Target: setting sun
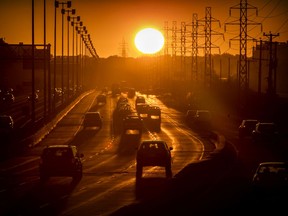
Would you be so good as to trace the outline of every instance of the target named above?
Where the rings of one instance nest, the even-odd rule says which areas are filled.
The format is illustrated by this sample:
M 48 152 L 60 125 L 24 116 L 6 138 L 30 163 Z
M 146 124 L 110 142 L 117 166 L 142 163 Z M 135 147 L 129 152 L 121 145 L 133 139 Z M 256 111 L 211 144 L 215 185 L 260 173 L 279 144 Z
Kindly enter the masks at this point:
M 161 50 L 164 44 L 164 38 L 161 32 L 156 29 L 152 28 L 146 28 L 144 29 L 143 29 L 137 33 L 134 41 L 136 48 L 141 52 L 145 54 L 152 54 L 156 53 Z

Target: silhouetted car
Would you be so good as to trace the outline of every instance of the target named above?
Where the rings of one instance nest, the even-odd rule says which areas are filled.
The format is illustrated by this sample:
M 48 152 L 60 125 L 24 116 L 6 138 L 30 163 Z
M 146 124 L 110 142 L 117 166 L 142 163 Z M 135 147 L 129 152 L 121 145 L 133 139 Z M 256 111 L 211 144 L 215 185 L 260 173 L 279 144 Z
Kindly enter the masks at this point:
M 189 125 L 194 121 L 196 114 L 196 110 L 187 110 L 185 117 L 185 120 L 188 125 Z
M 148 118 L 148 114 L 150 107 L 150 105 L 145 103 L 138 103 L 136 109 L 139 116 L 143 119 L 144 119 Z
M 41 159 L 39 167 L 40 177 L 40 181 L 44 182 L 49 179 L 49 177 L 67 176 L 73 178 L 73 180 L 80 180 L 82 177 L 82 162 L 81 158 L 85 155 L 79 153 L 77 147 L 73 145 L 49 145 L 44 148 L 42 152 Z
M 9 134 L 13 131 L 14 127 L 14 121 L 12 117 L 13 116 L 7 115 L 0 115 L 0 131 L 1 135 L 5 135 Z
M 104 103 L 105 105 L 106 101 L 106 95 L 104 94 L 99 94 L 97 97 L 97 103 L 99 104 L 100 103 Z
M 101 129 L 102 127 L 102 117 L 100 113 L 101 112 L 95 112 L 89 111 L 85 113 L 83 124 L 84 129 L 86 129 L 88 127 L 97 127 L 95 128 Z
M 135 130 L 139 131 L 140 136 L 142 134 L 143 126 L 143 120 L 137 115 L 130 115 L 126 116 L 123 120 L 123 129 L 124 131 L 129 130 Z
M 160 107 L 156 106 L 150 106 L 148 110 L 148 119 L 149 127 L 151 130 L 160 131 L 161 129 L 161 111 Z
M 2 96 L 2 102 L 5 103 L 13 103 L 15 100 L 15 96 L 13 94 L 8 92 L 9 93 L 4 93 Z
M 252 132 L 252 137 L 254 141 L 254 142 L 258 143 L 259 142 L 277 142 L 279 138 L 279 133 L 275 123 L 271 122 L 260 122 L 256 124 L 255 128 Z
M 142 103 L 140 104 L 145 104 L 146 102 L 145 97 L 140 95 L 138 95 L 135 100 L 135 108 L 137 111 L 137 104 Z
M 165 167 L 166 175 L 168 178 L 172 177 L 172 171 L 171 166 L 172 162 L 171 155 L 171 150 L 173 150 L 173 147 L 168 147 L 167 143 L 165 141 L 159 140 L 144 140 L 139 146 L 138 151 L 137 149 L 136 161 L 137 165 L 136 166 L 136 178 L 138 179 L 142 177 L 143 171 L 143 167 L 146 166 L 156 166 Z
M 263 162 L 259 164 L 253 176 L 252 182 L 254 189 L 261 190 L 264 192 L 281 192 L 278 190 L 286 190 L 287 193 L 288 185 L 288 164 L 287 162 L 279 161 L 270 161 L 268 162 Z
M 196 110 L 195 116 L 191 122 L 191 126 L 202 129 L 209 130 L 211 129 L 212 123 L 212 119 L 211 112 L 208 110 Z
M 255 119 L 243 119 L 238 129 L 238 132 L 239 138 L 243 138 L 247 136 L 251 136 L 252 135 L 252 131 L 255 129 L 256 125 L 259 121 Z
M 136 94 L 136 92 L 135 88 L 129 88 L 128 91 L 128 97 L 130 98 L 134 98 Z
M 37 102 L 38 102 L 39 98 L 39 97 L 38 93 L 35 93 L 33 97 L 33 94 L 29 94 L 31 95 L 27 96 L 27 100 L 31 101 L 34 97 L 34 101 Z

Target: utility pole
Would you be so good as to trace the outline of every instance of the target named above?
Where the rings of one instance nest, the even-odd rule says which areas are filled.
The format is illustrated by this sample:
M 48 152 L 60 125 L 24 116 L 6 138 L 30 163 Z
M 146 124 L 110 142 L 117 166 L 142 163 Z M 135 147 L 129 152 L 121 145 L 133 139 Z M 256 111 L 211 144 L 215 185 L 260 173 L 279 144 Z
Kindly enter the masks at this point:
M 218 22 L 220 21 L 212 17 L 211 11 L 211 7 L 206 7 L 205 12 L 205 18 L 204 20 L 200 20 L 197 22 L 204 22 L 204 31 L 205 43 L 204 47 L 205 59 L 204 85 L 209 88 L 211 87 L 212 67 L 212 53 L 211 55 L 212 48 L 218 48 L 219 50 L 219 47 L 212 44 L 212 35 L 224 35 L 220 33 L 218 33 L 212 30 L 212 22 Z
M 260 43 L 259 54 L 259 66 L 258 81 L 258 94 L 259 96 L 261 95 L 261 91 L 262 79 L 261 81 L 262 77 L 262 39 L 260 39 Z
M 191 50 L 191 80 L 197 82 L 198 80 L 198 63 L 197 59 L 198 53 L 198 15 L 195 13 L 194 12 L 192 19 L 192 31 L 191 35 L 192 39 Z
M 276 49 L 277 43 L 273 42 L 273 38 L 278 37 L 279 35 L 279 33 L 275 34 L 273 34 L 270 32 L 269 34 L 263 33 L 263 37 L 264 36 L 268 37 L 269 41 L 269 63 L 268 82 L 268 87 L 267 91 L 268 95 L 272 96 L 276 94 L 276 72 L 277 60 L 277 56 Z M 274 48 L 273 46 L 274 44 Z
M 124 38 L 123 37 L 121 44 L 120 43 L 121 47 L 121 57 L 126 58 L 127 58 L 127 44 Z
M 238 20 L 229 23 L 225 23 L 224 29 L 226 30 L 226 25 L 236 25 L 240 27 L 240 29 L 239 38 L 233 38 L 230 40 L 239 40 L 240 48 L 240 53 L 239 58 L 238 69 L 239 77 L 238 75 L 239 87 L 240 93 L 245 93 L 248 88 L 248 74 L 247 47 L 247 42 L 249 39 L 247 28 L 248 25 L 261 25 L 261 30 L 262 32 L 262 27 L 261 23 L 257 23 L 249 21 L 248 16 L 248 9 L 252 9 L 256 10 L 256 15 L 258 15 L 258 11 L 257 8 L 247 3 L 247 0 L 240 0 L 240 4 L 236 5 L 237 6 L 230 7 L 230 11 L 229 12 L 231 17 L 231 10 L 234 9 L 240 10 L 240 14 L 239 23 Z

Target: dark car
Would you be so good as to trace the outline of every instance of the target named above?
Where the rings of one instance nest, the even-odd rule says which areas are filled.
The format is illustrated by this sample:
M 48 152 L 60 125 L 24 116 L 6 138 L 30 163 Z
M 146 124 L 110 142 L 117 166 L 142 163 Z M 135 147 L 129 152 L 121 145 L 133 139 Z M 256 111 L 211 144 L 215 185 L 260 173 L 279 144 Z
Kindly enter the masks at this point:
M 210 130 L 212 126 L 212 116 L 210 111 L 208 110 L 196 110 L 195 116 L 192 121 L 191 123 L 193 127 L 201 129 Z
M 39 166 L 40 176 L 40 180 L 43 182 L 49 179 L 49 177 L 67 176 L 73 178 L 73 180 L 80 180 L 82 177 L 82 162 L 81 158 L 85 155 L 79 153 L 77 147 L 73 145 L 49 145 L 44 148 L 42 152 L 40 165 Z
M 3 94 L 2 97 L 2 102 L 5 103 L 13 103 L 15 100 L 15 96 L 11 93 L 8 92 L 8 93 Z
M 167 143 L 165 141 L 159 140 L 144 140 L 140 145 L 137 151 L 136 160 L 137 165 L 136 166 L 136 178 L 138 179 L 142 177 L 143 171 L 143 167 L 146 166 L 156 166 L 165 167 L 166 177 L 169 177 L 168 178 L 172 177 L 172 171 L 171 166 L 172 162 L 171 155 L 171 150 L 173 150 L 173 147 L 168 147 Z
M 100 113 L 101 112 L 95 112 L 89 111 L 88 113 L 87 111 L 84 117 L 83 126 L 85 130 L 87 127 L 92 128 L 90 127 L 101 129 L 102 127 L 102 117 Z
M 280 161 L 270 161 L 268 162 L 263 162 L 259 164 L 253 176 L 252 182 L 254 189 L 261 190 L 268 192 L 274 191 L 275 192 L 279 192 L 285 189 L 287 193 L 288 185 L 288 165 L 286 162 Z
M 257 123 L 259 123 L 259 121 L 255 119 L 243 119 L 238 129 L 238 132 L 239 138 L 243 138 L 247 136 L 251 136 L 252 134 L 252 132 L 255 128 Z
M 149 128 L 154 131 L 160 131 L 161 129 L 161 111 L 160 107 L 156 106 L 150 106 L 148 112 L 148 118 Z
M 141 95 L 138 95 L 135 100 L 135 108 L 137 111 L 137 105 L 141 103 L 141 104 L 145 104 L 146 102 L 145 97 Z
M 277 142 L 279 137 L 279 133 L 276 124 L 273 122 L 260 122 L 256 124 L 255 128 L 252 132 L 252 137 L 254 141 L 254 142 L 258 143 L 259 142 L 263 142 L 267 143 L 272 142 Z
M 12 117 L 13 116 L 7 115 L 0 115 L 0 131 L 1 135 L 7 135 L 9 134 L 13 131 L 14 127 L 14 121 Z
M 196 114 L 196 110 L 187 110 L 185 117 L 185 120 L 188 125 L 191 125 L 193 122 L 195 118 Z
M 127 130 L 135 130 L 139 131 L 139 134 L 142 134 L 143 126 L 143 120 L 137 115 L 131 115 L 133 114 L 126 116 L 123 120 L 123 127 L 124 131 Z
M 148 117 L 149 109 L 150 109 L 150 105 L 145 103 L 138 103 L 136 109 L 137 112 L 140 117 L 140 118 L 145 119 L 149 118 Z
M 104 94 L 99 94 L 97 97 L 97 104 L 103 103 L 104 105 L 106 102 L 106 95 Z
M 27 100 L 30 101 L 31 101 L 33 98 L 35 102 L 38 102 L 39 98 L 39 97 L 38 93 L 34 93 L 34 97 L 33 94 L 31 94 L 27 96 Z

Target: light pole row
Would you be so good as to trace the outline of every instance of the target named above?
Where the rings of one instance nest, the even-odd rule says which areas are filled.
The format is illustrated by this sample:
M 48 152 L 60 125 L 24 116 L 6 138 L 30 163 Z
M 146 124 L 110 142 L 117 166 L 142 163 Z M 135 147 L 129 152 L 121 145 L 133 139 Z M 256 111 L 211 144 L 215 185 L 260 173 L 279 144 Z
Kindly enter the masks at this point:
M 62 18 L 62 44 L 61 67 L 61 86 L 62 90 L 61 99 L 62 105 L 64 102 L 64 88 L 65 90 L 64 81 L 64 15 L 67 14 L 67 73 L 67 86 L 66 84 L 67 90 L 66 99 L 69 100 L 72 92 L 73 96 L 75 92 L 75 73 L 76 75 L 76 91 L 80 91 L 79 72 L 78 38 L 77 36 L 79 33 L 81 39 L 79 43 L 80 47 L 85 45 L 89 50 L 91 55 L 96 58 L 99 58 L 90 38 L 89 34 L 89 41 L 82 39 L 87 37 L 87 29 L 80 20 L 80 16 L 69 16 L 77 14 L 75 9 L 70 9 L 72 5 L 72 1 L 65 1 L 63 2 L 55 1 L 55 13 L 54 46 L 54 87 L 56 91 L 56 87 L 57 89 L 56 80 L 56 38 L 56 10 L 60 5 L 62 6 L 61 10 Z M 70 77 L 70 53 L 69 46 L 70 48 L 69 39 L 70 34 L 69 32 L 70 22 L 73 28 L 72 45 L 72 61 L 73 65 L 72 70 L 72 80 Z M 82 49 L 80 49 L 80 57 L 82 62 L 82 58 L 83 54 Z M 74 41 L 75 29 L 76 31 L 76 42 Z M 75 62 L 75 56 L 76 56 L 76 72 L 74 66 Z M 81 73 L 83 73 L 82 63 L 80 67 Z M 76 44 L 76 54 L 74 48 L 74 44 Z M 54 97 L 54 102 L 56 93 L 55 91 Z M 85 44 L 83 44 L 85 40 Z

